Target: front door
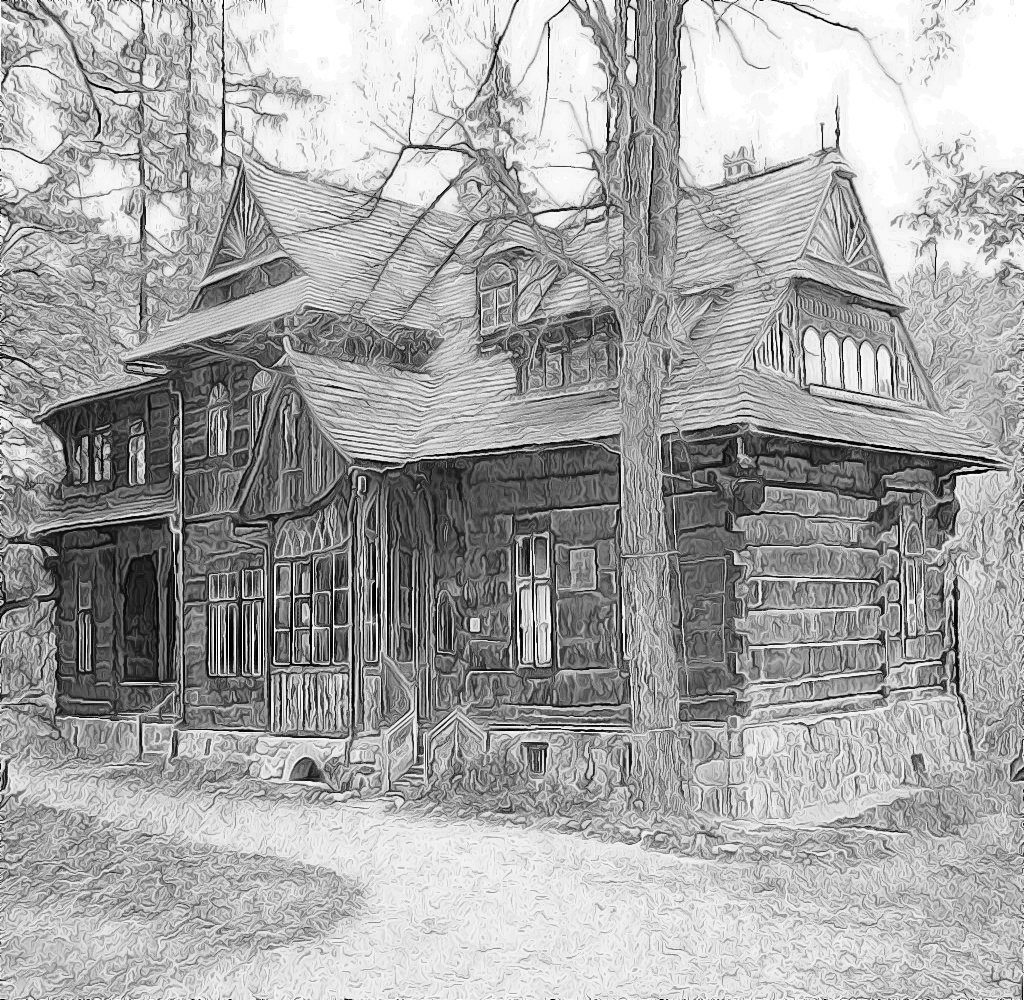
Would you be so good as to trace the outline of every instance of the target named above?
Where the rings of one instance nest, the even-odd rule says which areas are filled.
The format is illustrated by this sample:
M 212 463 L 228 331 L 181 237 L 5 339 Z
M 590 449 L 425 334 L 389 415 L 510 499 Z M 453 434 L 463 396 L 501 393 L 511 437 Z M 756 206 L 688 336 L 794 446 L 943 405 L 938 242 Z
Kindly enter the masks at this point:
M 122 587 L 123 609 L 124 671 L 126 680 L 159 682 L 160 678 L 160 645 L 161 639 L 160 616 L 160 598 L 155 555 L 146 555 L 134 558 L 128 563 Z

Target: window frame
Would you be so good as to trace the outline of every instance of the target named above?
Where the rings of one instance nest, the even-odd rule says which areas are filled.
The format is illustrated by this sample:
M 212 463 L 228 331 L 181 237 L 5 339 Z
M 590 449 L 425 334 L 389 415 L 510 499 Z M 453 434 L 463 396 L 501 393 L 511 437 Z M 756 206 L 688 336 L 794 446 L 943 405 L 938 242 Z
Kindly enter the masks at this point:
M 904 640 L 920 639 L 927 634 L 927 544 L 925 517 L 922 503 L 918 498 L 905 503 L 901 510 L 900 521 L 900 582 L 902 633 Z M 912 551 L 913 547 L 920 551 Z
M 486 335 L 511 328 L 513 324 L 517 281 L 516 269 L 512 264 L 502 261 L 492 261 L 480 270 L 477 283 L 477 301 L 479 325 L 481 333 Z
M 207 404 L 207 455 L 211 458 L 219 458 L 227 456 L 230 450 L 230 415 L 231 399 L 225 382 L 219 381 L 211 389 Z
M 93 615 L 93 603 L 92 599 L 93 583 L 91 579 L 85 579 L 80 572 L 76 580 L 76 669 L 78 673 L 93 673 L 95 668 L 95 623 Z
M 824 385 L 824 363 L 822 337 L 819 331 L 813 326 L 808 326 L 804 331 L 801 345 L 804 362 L 804 380 L 807 385 Z M 813 359 L 813 367 L 808 361 Z
M 456 651 L 456 622 L 454 602 L 450 592 L 441 589 L 437 594 L 435 610 L 435 652 L 444 655 L 453 655 Z
M 274 621 L 273 663 L 276 668 L 295 668 L 308 669 L 346 666 L 351 663 L 351 572 L 349 564 L 349 547 L 347 543 L 299 556 L 278 557 L 274 562 Z M 330 576 L 329 586 L 325 587 L 318 568 L 326 563 Z M 296 586 L 296 579 L 303 579 L 308 570 L 308 585 Z M 286 576 L 287 585 L 281 585 Z
M 127 447 L 128 457 L 128 485 L 133 486 L 145 486 L 147 474 L 147 431 L 144 419 L 130 421 Z
M 555 597 L 553 563 L 554 543 L 551 530 L 518 533 L 514 536 L 512 554 L 515 630 L 514 654 L 516 666 L 531 669 L 555 669 Z M 538 542 L 544 545 L 545 558 L 543 571 L 538 571 Z

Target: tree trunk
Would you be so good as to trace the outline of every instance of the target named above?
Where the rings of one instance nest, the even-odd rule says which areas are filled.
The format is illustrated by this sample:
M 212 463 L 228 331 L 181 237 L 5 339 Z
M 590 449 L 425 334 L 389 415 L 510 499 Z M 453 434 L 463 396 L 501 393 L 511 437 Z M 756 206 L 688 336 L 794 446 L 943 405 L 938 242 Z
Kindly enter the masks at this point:
M 685 804 L 686 759 L 679 731 L 680 668 L 671 635 L 668 549 L 664 515 L 660 404 L 665 374 L 665 330 L 676 250 L 676 209 L 678 194 L 679 103 L 681 81 L 676 0 L 616 0 L 617 31 L 622 32 L 623 48 L 632 63 L 624 75 L 627 88 L 614 102 L 613 176 L 622 199 L 624 304 L 619 315 L 623 341 L 620 371 L 620 538 L 625 652 L 629 668 L 634 739 L 634 781 L 641 804 L 656 811 L 679 811 Z
M 147 333 L 148 303 L 147 287 L 148 243 L 148 210 L 146 158 L 145 153 L 146 106 L 145 95 L 140 89 L 138 100 L 137 170 L 138 175 L 139 216 L 138 223 L 140 270 L 140 280 L 138 304 L 138 328 L 140 342 L 146 339 Z M 140 22 L 139 35 L 141 50 L 139 65 L 139 88 L 145 88 L 145 63 L 147 48 L 145 6 L 140 4 Z

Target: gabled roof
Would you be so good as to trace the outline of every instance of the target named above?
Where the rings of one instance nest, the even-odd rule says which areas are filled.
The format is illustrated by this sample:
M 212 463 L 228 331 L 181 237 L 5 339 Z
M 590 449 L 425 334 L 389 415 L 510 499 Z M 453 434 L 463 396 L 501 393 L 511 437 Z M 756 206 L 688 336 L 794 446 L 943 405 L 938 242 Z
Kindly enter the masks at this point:
M 438 328 L 442 318 L 427 306 L 421 294 L 430 282 L 436 269 L 466 224 L 434 211 L 425 217 L 423 209 L 275 170 L 256 161 L 247 160 L 241 165 L 230 205 L 234 206 L 242 188 L 268 223 L 273 238 L 283 254 L 299 268 L 301 275 L 280 285 L 226 304 L 191 312 L 165 324 L 151 339 L 125 356 L 128 362 L 150 358 L 181 346 L 309 307 L 345 316 L 354 313 L 374 325 Z M 209 270 L 204 282 L 229 270 Z M 210 255 L 213 260 L 222 252 L 218 241 Z
M 535 396 L 518 394 L 511 364 L 491 357 L 448 376 L 396 372 L 289 352 L 285 359 L 318 427 L 347 459 L 392 464 L 541 445 L 585 442 L 618 435 L 620 416 L 617 395 L 609 391 Z M 709 379 L 699 371 L 673 378 L 665 388 L 662 403 L 663 429 L 686 433 L 733 426 L 827 443 L 845 442 L 874 449 L 945 458 L 988 466 L 1000 465 L 1000 456 L 957 418 L 916 405 L 890 409 L 811 395 L 787 378 L 739 367 L 723 377 Z
M 34 418 L 38 422 L 43 422 L 62 410 L 80 404 L 119 395 L 136 390 L 142 386 L 159 383 L 159 379 L 134 374 L 118 369 L 99 378 L 87 389 L 80 388 L 58 398 L 44 409 L 38 412 Z

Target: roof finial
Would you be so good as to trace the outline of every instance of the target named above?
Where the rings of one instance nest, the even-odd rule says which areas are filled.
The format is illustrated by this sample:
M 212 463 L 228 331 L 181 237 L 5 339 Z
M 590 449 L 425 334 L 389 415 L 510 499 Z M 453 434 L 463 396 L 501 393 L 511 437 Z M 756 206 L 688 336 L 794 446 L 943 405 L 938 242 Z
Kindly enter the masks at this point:
M 824 121 L 819 123 L 820 128 L 821 144 L 821 150 L 823 153 L 825 149 L 824 138 L 824 131 L 825 125 Z
M 837 97 L 835 111 L 835 119 L 836 123 L 835 134 L 835 149 L 839 151 L 840 145 L 840 136 L 841 132 L 840 119 L 840 102 L 838 96 Z

